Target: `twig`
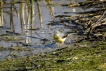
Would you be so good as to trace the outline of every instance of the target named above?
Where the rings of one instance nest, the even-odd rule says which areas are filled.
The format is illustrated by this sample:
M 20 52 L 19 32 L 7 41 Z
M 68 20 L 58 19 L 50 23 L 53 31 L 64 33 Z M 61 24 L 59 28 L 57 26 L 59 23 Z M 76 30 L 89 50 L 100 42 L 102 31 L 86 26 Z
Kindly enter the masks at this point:
M 96 22 L 99 22 L 104 16 L 106 12 L 106 11 L 105 11 L 98 21 Z
M 86 34 L 86 33 L 91 31 L 96 27 L 104 24 L 106 23 L 99 23 L 105 15 L 106 13 L 106 12 L 105 10 L 103 14 L 97 22 L 92 24 L 87 30 L 85 30 L 84 34 Z

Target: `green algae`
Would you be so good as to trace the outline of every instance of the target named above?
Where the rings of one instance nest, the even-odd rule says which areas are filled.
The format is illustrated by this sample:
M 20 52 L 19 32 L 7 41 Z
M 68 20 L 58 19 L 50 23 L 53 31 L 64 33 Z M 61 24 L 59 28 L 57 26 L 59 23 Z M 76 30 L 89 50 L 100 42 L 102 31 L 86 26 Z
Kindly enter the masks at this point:
M 24 70 L 29 71 L 106 71 L 106 42 L 100 41 L 93 41 L 92 43 L 87 41 L 84 41 L 80 43 L 76 43 L 74 46 L 70 46 L 65 48 L 59 49 L 55 51 L 47 53 L 35 55 L 36 56 L 29 56 L 26 58 L 10 59 L 9 61 L 9 59 L 1 61 L 0 62 L 0 70 L 3 71 L 7 71 L 5 70 L 12 71 L 26 71 Z M 84 44 L 84 46 L 83 47 L 79 47 L 82 46 L 82 45 Z

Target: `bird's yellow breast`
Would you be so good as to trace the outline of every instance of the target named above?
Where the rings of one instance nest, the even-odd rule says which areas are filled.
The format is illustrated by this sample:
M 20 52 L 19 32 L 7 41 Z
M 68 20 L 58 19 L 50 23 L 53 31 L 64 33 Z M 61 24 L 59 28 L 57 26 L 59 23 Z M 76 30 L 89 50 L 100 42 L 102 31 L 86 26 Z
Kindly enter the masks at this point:
M 56 42 L 61 43 L 65 43 L 63 42 L 67 39 L 65 38 L 63 38 L 57 35 L 55 35 L 54 38 Z

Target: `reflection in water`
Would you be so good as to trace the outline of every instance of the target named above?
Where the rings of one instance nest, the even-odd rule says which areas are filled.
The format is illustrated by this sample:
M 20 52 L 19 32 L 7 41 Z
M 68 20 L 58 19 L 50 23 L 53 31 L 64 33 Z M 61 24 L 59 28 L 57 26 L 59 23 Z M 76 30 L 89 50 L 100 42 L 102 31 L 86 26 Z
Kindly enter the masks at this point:
M 3 15 L 4 11 L 3 10 L 3 6 L 4 4 L 2 0 L 0 0 L 0 9 L 1 7 L 0 12 L 0 26 L 4 26 L 4 21 L 3 20 L 4 16 Z
M 77 12 L 78 12 L 83 9 L 79 8 L 74 8 L 66 7 L 68 8 L 63 7 L 59 4 L 62 4 L 59 2 L 67 3 L 71 1 L 67 0 L 63 0 L 59 1 L 53 0 L 45 0 L 41 1 L 37 0 L 35 3 L 36 0 L 21 0 L 21 2 L 17 2 L 14 0 L 15 2 L 16 3 L 9 1 L 7 2 L 9 3 L 5 5 L 9 8 L 5 8 L 4 10 L 5 12 L 5 16 L 4 20 L 3 19 L 3 6 L 2 1 L 4 0 L 1 0 L 0 21 L 0 26 L 10 27 L 12 29 L 5 29 L 5 31 L 9 31 L 13 33 L 11 33 L 3 32 L 2 34 L 0 33 L 2 36 L 6 35 L 6 37 L 0 38 L 1 41 L 5 41 L 5 42 L 1 43 L 0 42 L 0 46 L 2 43 L 2 46 L 5 47 L 4 45 L 11 47 L 11 45 L 12 44 L 17 44 L 18 46 L 13 45 L 14 49 L 16 47 L 28 46 L 25 48 L 34 48 L 32 52 L 34 53 L 32 54 L 46 51 L 53 51 L 51 50 L 55 47 L 58 47 L 54 44 L 53 33 L 55 31 L 60 30 L 64 32 L 71 31 L 71 29 L 69 28 L 64 27 L 68 24 L 68 25 L 72 24 L 69 19 L 68 23 L 67 21 L 68 19 L 64 17 L 62 17 L 63 16 L 65 15 L 64 12 L 72 12 L 70 11 Z M 27 56 L 30 51 L 28 52 L 26 51 L 19 54 L 17 55 L 20 55 L 25 54 L 22 56 Z M 59 18 L 54 18 L 54 16 L 59 16 L 57 15 L 63 15 L 61 16 L 60 20 Z M 73 37 L 72 36 L 69 40 L 70 43 L 73 39 Z M 72 0 L 73 3 L 75 3 L 79 0 Z M 5 25 L 3 21 L 4 21 L 5 19 L 6 22 Z M 10 45 L 6 44 L 3 44 L 6 42 L 6 43 L 9 43 Z M 23 39 L 19 39 L 20 37 L 25 38 Z M 49 26 L 46 24 L 51 23 Z M 13 36 L 13 38 L 9 38 L 12 36 Z M 19 52 L 16 52 L 16 56 L 17 54 Z M 19 33 L 17 36 L 16 33 Z M 43 48 L 44 49 L 39 49 L 39 48 Z M 69 16 L 70 18 L 70 13 Z M 54 4 L 55 3 L 57 4 Z M 18 15 L 20 16 L 17 16 Z M 9 19 L 11 20 L 8 20 Z M 16 41 L 17 40 L 19 41 Z
M 40 26 L 43 27 L 42 20 L 42 16 L 41 9 L 39 3 L 39 1 L 37 0 L 36 4 L 37 4 L 39 14 Z
M 54 7 L 51 5 L 53 4 L 51 0 L 48 0 L 47 3 L 48 5 L 49 3 L 48 7 L 49 5 L 50 15 L 51 15 L 53 20 L 54 20 Z

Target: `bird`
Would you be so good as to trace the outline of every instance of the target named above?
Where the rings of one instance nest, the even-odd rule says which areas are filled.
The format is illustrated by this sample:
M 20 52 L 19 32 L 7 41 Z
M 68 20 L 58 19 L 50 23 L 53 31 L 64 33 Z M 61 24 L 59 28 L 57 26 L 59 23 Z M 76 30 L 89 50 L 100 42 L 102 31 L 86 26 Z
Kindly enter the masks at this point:
M 59 31 L 54 31 L 54 36 L 53 37 L 55 41 L 61 44 L 63 44 L 67 38 L 68 38 L 70 34 L 66 34 L 62 33 Z

